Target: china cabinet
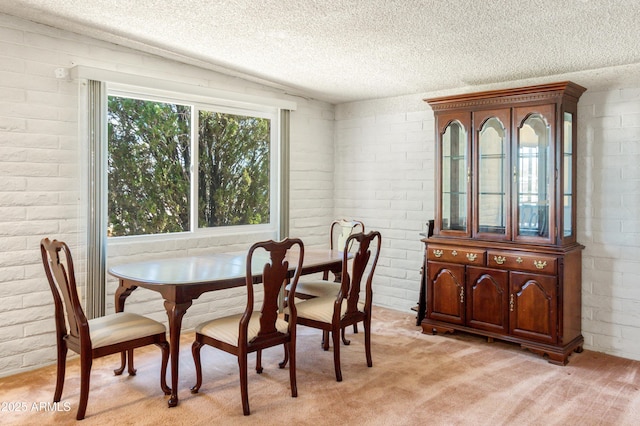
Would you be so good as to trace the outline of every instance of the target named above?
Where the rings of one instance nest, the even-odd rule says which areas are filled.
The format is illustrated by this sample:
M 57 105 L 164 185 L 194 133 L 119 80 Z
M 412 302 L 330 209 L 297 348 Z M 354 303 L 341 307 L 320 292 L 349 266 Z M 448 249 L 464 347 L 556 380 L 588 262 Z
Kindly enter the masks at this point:
M 549 362 L 565 365 L 572 351 L 582 351 L 581 318 L 581 246 L 576 240 L 576 198 L 577 102 L 585 88 L 569 81 L 521 88 L 426 99 L 434 112 L 436 135 L 436 208 L 433 235 L 422 240 L 426 249 L 423 271 L 426 299 L 420 301 L 425 307 L 421 325 L 425 333 L 464 331 L 513 342 L 548 358 Z

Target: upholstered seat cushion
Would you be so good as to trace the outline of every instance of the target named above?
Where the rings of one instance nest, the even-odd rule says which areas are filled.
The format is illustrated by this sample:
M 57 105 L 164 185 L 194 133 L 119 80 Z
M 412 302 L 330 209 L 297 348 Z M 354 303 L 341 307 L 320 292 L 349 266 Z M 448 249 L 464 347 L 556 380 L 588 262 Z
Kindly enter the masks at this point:
M 198 325 L 195 330 L 198 333 L 234 346 L 238 346 L 239 330 L 239 325 L 242 314 L 230 316 L 216 319 L 205 322 Z M 257 336 L 260 329 L 260 312 L 254 312 L 249 322 L 247 332 L 247 339 L 249 342 Z M 280 318 L 276 319 L 276 328 L 280 333 L 288 333 L 288 322 Z
M 166 332 L 164 324 L 143 316 L 126 312 L 121 312 L 101 317 L 88 320 L 91 342 L 94 349 L 131 340 Z
M 318 297 L 331 296 L 335 299 L 340 289 L 341 284 L 339 283 L 323 280 L 317 280 L 313 281 L 299 281 L 296 287 L 296 294 L 312 297 Z M 290 292 L 290 284 L 285 289 Z
M 334 304 L 336 299 L 335 296 L 327 296 L 325 297 L 319 297 L 305 301 L 296 306 L 297 316 L 299 318 L 304 318 L 327 323 L 331 323 L 333 314 Z M 341 317 L 346 313 L 347 306 L 346 299 L 343 299 L 341 307 Z M 365 305 L 363 301 L 359 301 L 358 306 L 358 310 L 363 311 Z

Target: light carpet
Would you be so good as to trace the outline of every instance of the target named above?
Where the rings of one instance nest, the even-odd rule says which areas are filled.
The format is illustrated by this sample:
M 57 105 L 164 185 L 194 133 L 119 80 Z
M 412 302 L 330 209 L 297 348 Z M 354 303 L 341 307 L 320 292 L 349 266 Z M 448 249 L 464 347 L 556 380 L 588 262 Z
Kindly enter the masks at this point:
M 488 343 L 484 338 L 460 333 L 444 336 L 423 335 L 412 314 L 374 307 L 372 339 L 373 368 L 366 367 L 362 333 L 347 332 L 352 344 L 341 348 L 343 382 L 335 382 L 332 348 L 327 353 L 320 348 L 321 333 L 315 330 L 299 326 L 297 356 L 298 398 L 290 397 L 288 371 L 277 368 L 283 352 L 281 347 L 265 351 L 263 355 L 264 372 L 260 375 L 250 368 L 249 381 L 250 417 L 242 414 L 236 358 L 209 347 L 202 349 L 203 384 L 199 394 L 191 394 L 189 389 L 196 381 L 190 349 L 193 333 L 184 333 L 181 343 L 179 405 L 170 409 L 159 385 L 160 350 L 154 346 L 136 351 L 137 376 L 114 376 L 112 370 L 119 365 L 118 355 L 94 360 L 87 413 L 81 425 L 281 425 L 578 425 L 640 425 L 640 362 L 589 351 L 571 355 L 569 364 L 563 367 L 550 364 L 540 357 L 513 344 L 501 342 Z M 55 366 L 0 379 L 1 425 L 74 424 L 79 394 L 78 357 L 69 360 L 60 412 L 38 409 L 40 403 L 51 402 L 55 385 Z M 24 403 L 25 411 L 8 411 L 9 403 Z M 256 359 L 250 354 L 250 366 Z

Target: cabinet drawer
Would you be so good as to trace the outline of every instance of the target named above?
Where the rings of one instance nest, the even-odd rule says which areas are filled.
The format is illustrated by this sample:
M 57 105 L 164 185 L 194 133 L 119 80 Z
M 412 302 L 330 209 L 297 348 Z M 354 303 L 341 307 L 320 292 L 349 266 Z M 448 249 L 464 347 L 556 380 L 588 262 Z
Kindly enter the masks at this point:
M 485 261 L 485 251 L 481 249 L 460 248 L 456 247 L 444 246 L 429 245 L 427 249 L 427 256 L 428 260 L 463 264 L 478 265 L 484 265 Z
M 553 256 L 527 253 L 528 254 L 521 253 L 497 251 L 489 251 L 487 254 L 487 265 L 490 267 L 542 273 L 547 274 L 556 274 L 557 270 L 557 258 Z

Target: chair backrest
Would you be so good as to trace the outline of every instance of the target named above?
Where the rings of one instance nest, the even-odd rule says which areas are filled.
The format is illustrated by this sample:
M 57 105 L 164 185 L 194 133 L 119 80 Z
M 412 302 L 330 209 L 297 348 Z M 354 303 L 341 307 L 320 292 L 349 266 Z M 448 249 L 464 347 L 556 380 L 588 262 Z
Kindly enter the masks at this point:
M 295 238 L 288 238 L 278 242 L 272 240 L 255 243 L 249 250 L 247 256 L 246 282 L 247 288 L 247 304 L 240 325 L 240 342 L 246 341 L 247 327 L 253 313 L 254 299 L 254 292 L 253 269 L 254 263 L 259 261 L 264 265 L 262 271 L 262 284 L 264 291 L 260 320 L 260 330 L 255 341 L 277 334 L 276 323 L 280 308 L 279 300 L 282 289 L 287 282 L 291 283 L 290 293 L 294 293 L 301 273 L 304 255 L 304 246 L 302 240 Z M 296 311 L 294 298 L 290 298 L 288 303 L 289 317 L 289 331 L 295 330 Z M 293 278 L 289 281 L 289 259 L 297 263 Z M 262 249 L 268 254 L 268 258 L 254 256 L 254 252 L 258 249 Z M 298 254 L 297 258 L 290 253 L 290 249 L 298 245 Z
M 342 250 L 346 247 L 345 244 L 350 235 L 356 232 L 365 232 L 365 227 L 363 222 L 358 220 L 349 220 L 341 219 L 339 220 L 334 220 L 331 225 L 330 230 L 330 248 L 332 249 L 336 248 Z M 347 252 L 352 248 L 349 245 Z
M 365 294 L 365 305 L 368 312 L 370 312 L 372 301 L 372 281 L 379 256 L 381 247 L 381 234 L 377 231 L 373 231 L 367 234 L 361 233 L 352 234 L 345 242 L 345 249 L 343 255 L 343 265 L 347 265 L 349 254 L 347 248 L 351 246 L 354 242 L 358 243 L 354 253 L 351 265 L 351 270 L 347 267 L 343 267 L 341 278 L 341 290 L 338 296 L 347 300 L 347 310 L 346 314 L 357 312 L 360 295 L 364 284 Z M 375 252 L 372 258 L 372 248 Z M 366 281 L 362 281 L 366 275 Z
M 46 275 L 53 295 L 55 310 L 56 331 L 60 338 L 69 335 L 89 343 L 89 333 L 88 322 L 79 300 L 76 284 L 72 255 L 67 244 L 61 241 L 44 238 L 40 244 L 42 260 Z M 65 322 L 65 310 L 67 317 L 67 322 Z

